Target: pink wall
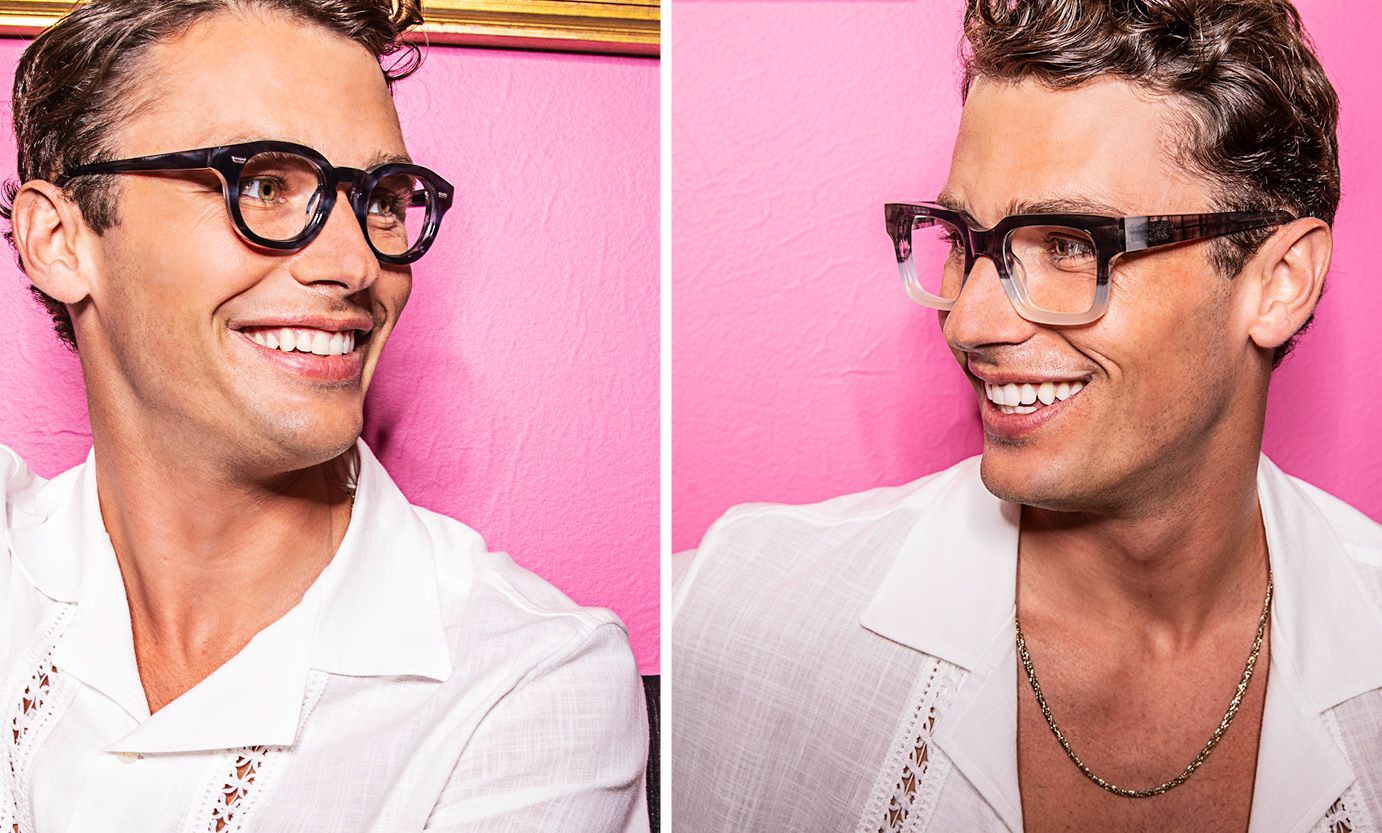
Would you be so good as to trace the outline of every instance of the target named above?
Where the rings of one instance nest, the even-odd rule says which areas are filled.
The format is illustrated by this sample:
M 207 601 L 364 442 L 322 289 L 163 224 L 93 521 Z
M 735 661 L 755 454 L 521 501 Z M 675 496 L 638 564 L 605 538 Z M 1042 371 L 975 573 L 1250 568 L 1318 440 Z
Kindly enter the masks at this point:
M 673 547 L 693 548 L 711 521 L 732 504 L 754 500 L 801 502 L 915 478 L 981 450 L 975 399 L 937 332 L 935 316 L 905 298 L 883 227 L 881 202 L 933 197 L 945 179 L 959 113 L 957 47 L 963 4 L 960 0 L 869 0 L 756 3 L 676 0 L 672 6 L 673 137 Z M 1382 205 L 1382 102 L 1374 88 L 1382 63 L 1374 37 L 1382 27 L 1382 7 L 1363 0 L 1298 0 L 1344 105 L 1341 137 L 1344 197 L 1336 225 L 1336 260 L 1316 326 L 1274 380 L 1265 445 L 1276 462 L 1382 520 L 1382 411 L 1370 381 L 1382 366 L 1382 292 L 1372 252 L 1379 236 L 1368 220 Z
M 397 100 L 413 157 L 442 171 L 457 187 L 457 200 L 435 249 L 415 267 L 414 295 L 388 348 L 370 396 L 367 438 L 412 501 L 463 520 L 483 534 L 491 548 L 505 550 L 581 602 L 611 607 L 626 621 L 643 673 L 657 673 L 659 661 L 658 458 L 659 66 L 656 60 L 433 48 L 420 74 L 399 86 Z M 0 441 L 15 448 L 40 472 L 50 475 L 80 461 L 90 444 L 79 365 L 57 342 L 18 271 L 6 265 L 0 291 L 0 384 L 9 402 L 0 413 Z M 5 91 L 24 41 L 0 40 Z M 0 170 L 14 173 L 13 141 L 7 131 L 0 150 Z

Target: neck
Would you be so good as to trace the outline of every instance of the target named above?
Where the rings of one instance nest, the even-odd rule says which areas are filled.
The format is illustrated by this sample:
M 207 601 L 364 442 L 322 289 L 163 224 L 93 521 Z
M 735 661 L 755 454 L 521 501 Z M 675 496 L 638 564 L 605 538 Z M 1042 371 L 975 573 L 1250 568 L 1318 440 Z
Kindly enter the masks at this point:
M 92 410 L 99 504 L 121 569 L 135 632 L 173 652 L 193 656 L 206 652 L 207 646 L 255 632 L 294 606 L 334 554 L 343 537 L 351 513 L 351 497 L 336 475 L 339 461 L 275 474 L 237 472 L 224 462 L 180 447 L 175 438 L 125 426 L 117 430 Z
M 1025 616 L 1062 616 L 1122 631 L 1132 631 L 1155 646 L 1170 651 L 1194 642 L 1223 617 L 1261 608 L 1267 577 L 1267 544 L 1256 492 L 1256 452 L 1230 464 L 1221 460 L 1174 477 L 1164 496 L 1140 496 L 1135 511 L 1090 513 L 1058 512 L 1024 506 L 1020 533 L 1019 602 Z

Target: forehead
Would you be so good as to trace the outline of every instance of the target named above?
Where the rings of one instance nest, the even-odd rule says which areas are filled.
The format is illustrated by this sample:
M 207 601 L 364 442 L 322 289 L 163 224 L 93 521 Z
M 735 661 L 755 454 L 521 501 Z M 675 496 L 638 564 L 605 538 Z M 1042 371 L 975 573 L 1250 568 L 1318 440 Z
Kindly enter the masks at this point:
M 282 13 L 226 12 L 205 17 L 175 39 L 154 46 L 142 56 L 134 74 L 134 90 L 139 106 L 115 135 L 121 156 L 134 156 L 263 138 L 295 141 L 318 149 L 334 164 L 360 166 L 379 156 L 398 156 L 406 153 L 394 104 L 377 61 L 363 46 L 319 26 Z
M 1027 206 L 1060 206 L 1097 213 L 1140 214 L 1209 210 L 1212 191 L 1205 179 L 1184 170 L 1176 159 L 1180 112 L 1173 101 L 1143 92 L 1127 82 L 1107 78 L 1069 89 L 1054 90 L 1029 79 L 1017 83 L 979 79 L 970 91 L 962 115 L 945 196 L 988 224 L 1008 214 L 1033 210 Z

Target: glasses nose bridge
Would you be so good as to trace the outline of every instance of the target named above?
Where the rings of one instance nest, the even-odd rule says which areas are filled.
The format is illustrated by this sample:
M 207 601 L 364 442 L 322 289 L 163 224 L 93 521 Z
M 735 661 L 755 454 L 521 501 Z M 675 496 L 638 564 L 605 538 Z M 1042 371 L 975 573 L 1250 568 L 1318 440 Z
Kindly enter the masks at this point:
M 364 193 L 364 187 L 369 177 L 369 173 L 361 169 L 350 167 L 333 167 L 328 176 L 327 186 L 334 192 L 344 185 L 348 187 L 349 196 L 352 206 Z
M 361 243 L 370 250 L 369 263 L 377 266 L 372 244 L 368 241 L 368 230 L 361 216 L 361 202 L 367 198 L 365 187 L 369 178 L 369 172 L 358 168 L 333 166 L 323 173 L 323 189 L 314 196 L 312 210 L 319 213 L 317 232 L 311 239 L 314 243 L 332 221 L 331 215 L 336 214 L 338 201 L 334 198 L 342 185 L 347 186 L 348 192 L 345 209 L 349 218 L 347 222 L 356 229 Z M 325 209 L 323 203 L 331 204 L 329 212 Z M 328 191 L 332 198 L 326 199 Z
M 961 291 L 968 283 L 970 277 L 981 259 L 988 259 L 993 267 L 997 277 L 1002 278 L 1005 273 L 1005 255 L 1002 249 L 1002 238 L 995 235 L 994 229 L 981 230 L 965 225 L 963 232 L 966 244 L 966 260 Z

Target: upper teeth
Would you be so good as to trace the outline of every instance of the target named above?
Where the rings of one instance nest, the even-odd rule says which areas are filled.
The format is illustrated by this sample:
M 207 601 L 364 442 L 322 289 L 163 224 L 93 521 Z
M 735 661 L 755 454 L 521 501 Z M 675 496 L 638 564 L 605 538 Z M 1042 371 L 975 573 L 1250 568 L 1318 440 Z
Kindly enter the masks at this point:
M 1057 382 L 1046 381 L 1031 383 L 1015 383 L 999 384 L 985 383 L 985 390 L 988 400 L 1001 407 L 1016 408 L 1025 414 L 1036 410 L 1035 405 L 1039 402 L 1043 405 L 1049 405 L 1058 400 L 1065 400 L 1081 391 L 1084 386 L 1084 382 Z
M 355 331 L 331 332 L 309 328 L 285 328 L 275 329 L 260 329 L 243 331 L 250 339 L 263 346 L 285 352 L 299 351 L 324 356 L 341 356 L 353 352 L 355 344 Z

